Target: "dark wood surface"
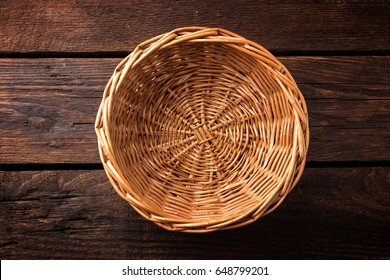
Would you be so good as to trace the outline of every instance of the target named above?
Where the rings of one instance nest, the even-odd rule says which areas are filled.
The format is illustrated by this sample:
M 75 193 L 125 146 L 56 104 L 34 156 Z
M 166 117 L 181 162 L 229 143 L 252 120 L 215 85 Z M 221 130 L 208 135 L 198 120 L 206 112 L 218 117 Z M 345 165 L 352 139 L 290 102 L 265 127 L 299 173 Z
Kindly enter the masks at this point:
M 40 1 L 17 1 L 0 1 L 0 259 L 7 259 L 210 259 L 269 259 L 390 258 L 390 74 L 390 5 L 387 1 L 283 1 L 221 1 L 211 4 L 207 1 Z M 292 73 L 306 99 L 309 111 L 311 139 L 307 167 L 301 180 L 282 205 L 273 213 L 246 227 L 207 234 L 188 234 L 168 232 L 143 219 L 114 192 L 100 164 L 93 125 L 104 87 L 118 62 L 140 42 L 173 28 L 188 25 L 220 26 L 229 29 L 257 42 L 274 52 Z
M 0 229 L 0 233 L 3 239 L 0 245 L 0 250 L 4 258 L 74 258 L 173 259 L 190 259 L 289 258 L 327 258 L 331 255 L 335 258 L 384 258 L 388 257 L 390 243 L 389 234 L 390 230 L 389 201 L 390 168 L 307 168 L 296 190 L 290 194 L 285 203 L 272 214 L 253 224 L 239 229 L 203 234 L 192 234 L 169 232 L 145 220 L 141 217 L 116 195 L 107 181 L 104 171 L 89 170 L 1 172 L 0 177 L 3 185 L 0 200 L 0 209 L 4 214 L 1 221 L 5 226 Z
M 293 0 L 284 1 L 276 0 L 257 1 L 247 0 L 188 1 L 184 0 L 174 1 L 127 1 L 107 0 L 71 1 L 37 0 L 33 1 L 13 0 L 2 0 L 0 4 L 0 21 L 2 42 L 0 51 L 7 52 L 127 52 L 146 39 L 179 27 L 195 25 L 223 27 L 258 42 L 273 51 L 323 51 L 334 50 L 339 51 L 352 50 L 357 51 L 366 50 L 389 51 L 390 41 L 389 1 L 319 1 L 305 0 L 297 2 Z

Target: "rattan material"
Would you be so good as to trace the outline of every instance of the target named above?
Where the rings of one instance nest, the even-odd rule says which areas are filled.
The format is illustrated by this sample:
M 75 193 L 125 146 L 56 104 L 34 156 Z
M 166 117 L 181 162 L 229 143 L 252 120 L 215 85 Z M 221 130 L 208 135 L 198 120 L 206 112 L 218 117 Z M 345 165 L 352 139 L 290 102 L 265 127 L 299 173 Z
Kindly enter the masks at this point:
M 255 43 L 224 29 L 216 28 L 187 27 L 177 29 L 144 42 L 118 65 L 106 87 L 96 122 L 100 154 L 106 172 L 115 190 L 144 217 L 169 230 L 192 232 L 204 232 L 239 227 L 250 223 L 274 210 L 298 182 L 304 168 L 309 138 L 307 110 L 304 99 L 288 70 L 267 50 Z

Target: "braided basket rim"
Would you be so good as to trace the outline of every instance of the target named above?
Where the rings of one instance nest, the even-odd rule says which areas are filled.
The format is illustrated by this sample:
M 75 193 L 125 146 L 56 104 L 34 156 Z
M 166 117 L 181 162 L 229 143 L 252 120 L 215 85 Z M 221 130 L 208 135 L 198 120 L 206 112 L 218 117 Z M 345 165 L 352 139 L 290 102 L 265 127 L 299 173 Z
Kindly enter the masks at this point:
M 294 187 L 300 179 L 304 169 L 309 142 L 308 112 L 304 98 L 293 78 L 285 66 L 263 47 L 230 31 L 220 28 L 211 28 L 194 26 L 175 29 L 147 40 L 140 44 L 124 59 L 118 64 L 105 88 L 101 103 L 96 118 L 95 129 L 97 136 L 99 153 L 105 171 L 111 184 L 118 194 L 126 201 L 141 215 L 145 218 L 168 230 L 191 232 L 208 232 L 217 230 L 235 228 L 251 223 L 275 210 L 283 201 L 286 196 Z M 144 202 L 142 197 L 134 191 L 131 183 L 125 177 L 120 164 L 113 151 L 113 137 L 110 132 L 113 103 L 113 97 L 132 72 L 139 65 L 157 53 L 175 46 L 179 47 L 184 43 L 188 45 L 201 43 L 208 44 L 223 44 L 236 49 L 251 57 L 258 63 L 263 66 L 279 85 L 281 91 L 287 99 L 293 113 L 294 123 L 294 144 L 291 150 L 291 166 L 285 181 L 281 181 L 282 191 L 279 187 L 270 192 L 261 205 L 256 204 L 248 210 L 235 216 L 222 217 L 218 219 L 198 220 L 187 219 L 166 215 L 152 206 Z

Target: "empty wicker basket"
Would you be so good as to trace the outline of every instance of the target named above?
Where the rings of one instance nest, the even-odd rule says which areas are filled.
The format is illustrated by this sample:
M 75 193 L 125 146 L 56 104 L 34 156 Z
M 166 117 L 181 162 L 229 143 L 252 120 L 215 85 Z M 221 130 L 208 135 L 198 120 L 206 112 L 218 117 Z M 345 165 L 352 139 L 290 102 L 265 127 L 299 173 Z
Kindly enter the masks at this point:
M 105 90 L 96 123 L 100 154 L 106 172 L 115 190 L 144 217 L 169 230 L 192 232 L 204 232 L 239 227 L 250 223 L 274 210 L 297 183 L 304 169 L 309 137 L 307 110 L 304 99 L 288 70 L 267 50 L 255 43 L 224 29 L 217 28 L 188 27 L 177 29 L 143 42 L 126 58 L 118 65 Z

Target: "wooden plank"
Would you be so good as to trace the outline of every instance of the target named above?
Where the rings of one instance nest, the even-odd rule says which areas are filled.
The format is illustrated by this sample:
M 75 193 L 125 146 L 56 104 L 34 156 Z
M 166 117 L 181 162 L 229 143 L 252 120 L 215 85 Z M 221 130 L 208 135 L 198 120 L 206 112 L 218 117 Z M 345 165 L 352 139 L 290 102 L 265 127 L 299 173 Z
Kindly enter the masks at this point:
M 248 226 L 238 229 L 207 234 L 185 234 L 166 231 L 139 216 L 126 202 L 122 201 L 109 184 L 103 170 L 89 171 L 15 171 L 0 172 L 0 259 L 7 259 L 154 259 L 274 259 L 317 258 L 321 259 L 366 258 L 390 258 L 390 242 L 389 238 L 390 226 L 389 206 L 390 194 L 390 167 L 372 168 L 307 168 L 300 182 L 279 208 L 275 212 Z
M 118 60 L 106 59 L 15 59 L 5 59 L 0 61 L 0 77 L 5 78 L 0 80 L 0 133 L 1 137 L 0 158 L 0 163 L 95 163 L 99 161 L 96 138 L 93 123 L 100 103 L 103 90 Z
M 0 52 L 16 53 L 25 52 L 127 52 L 145 40 L 178 27 L 195 25 L 223 27 L 257 42 L 274 51 L 299 51 L 335 51 L 352 50 L 356 51 L 369 50 L 380 51 L 389 50 L 390 38 L 389 1 L 374 0 L 364 1 L 300 1 L 299 5 L 294 1 L 289 0 L 285 1 L 273 0 L 262 1 L 248 0 L 244 1 L 222 0 L 214 1 L 212 5 L 207 1 L 119 1 L 113 0 L 65 1 L 47 0 L 24 1 L 7 0 L 0 2 L 0 36 L 2 40 Z
M 121 60 L 112 58 L 102 59 L 94 58 L 88 59 L 66 58 L 45 59 L 0 59 L 0 163 L 100 163 L 93 125 L 104 87 L 115 66 Z M 390 79 L 386 72 L 389 67 L 390 56 L 383 57 L 282 57 L 281 59 L 292 72 L 307 100 L 309 111 L 311 138 L 308 160 L 315 161 L 361 161 L 366 160 L 377 161 L 390 159 L 390 94 Z

